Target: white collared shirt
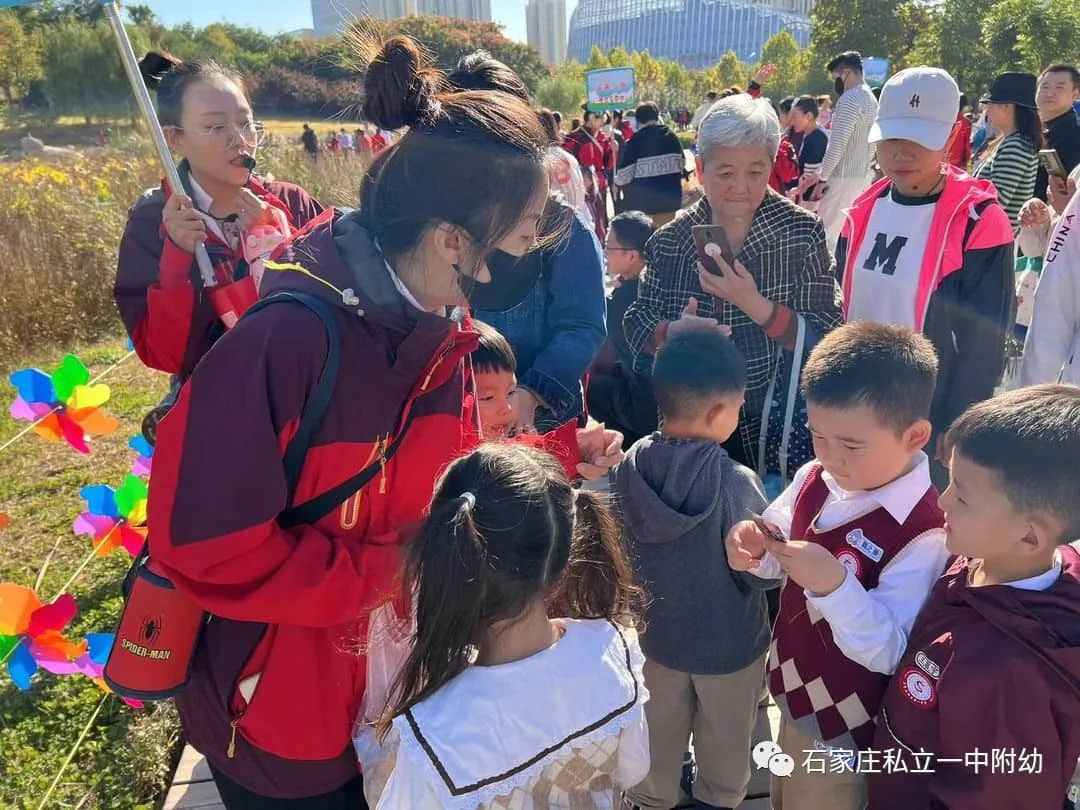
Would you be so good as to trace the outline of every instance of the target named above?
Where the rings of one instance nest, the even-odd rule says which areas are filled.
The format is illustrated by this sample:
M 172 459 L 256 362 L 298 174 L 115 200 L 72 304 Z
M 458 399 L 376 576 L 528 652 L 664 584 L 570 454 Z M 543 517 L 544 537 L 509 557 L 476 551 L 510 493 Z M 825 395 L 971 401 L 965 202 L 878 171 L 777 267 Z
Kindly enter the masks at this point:
M 904 652 L 912 626 L 934 583 L 944 570 L 950 555 L 945 546 L 945 532 L 942 528 L 927 532 L 916 538 L 891 560 L 881 572 L 877 586 L 869 591 L 849 572 L 840 586 L 827 596 L 817 596 L 805 591 L 808 605 L 819 612 L 828 623 L 838 648 L 850 659 L 875 672 L 892 675 Z M 898 523 L 905 521 L 931 485 L 928 457 L 920 452 L 914 469 L 877 490 L 849 492 L 843 489 L 828 472 L 823 472 L 822 479 L 829 493 L 816 521 L 816 528 L 821 531 L 833 529 L 880 507 L 885 509 Z M 800 469 L 789 486 L 765 511 L 764 517 L 778 526 L 785 536 L 790 536 L 795 501 L 815 461 Z M 752 573 L 763 578 L 774 579 L 783 575 L 779 563 L 772 555 L 766 554 Z
M 1024 579 L 1001 583 L 1009 587 L 1029 591 L 1044 591 L 1050 588 L 1060 577 L 1063 563 L 1060 551 L 1055 551 L 1052 565 L 1047 571 Z
M 193 175 L 189 174 L 193 202 L 197 211 L 201 215 L 209 230 L 221 239 L 223 243 L 229 244 L 229 240 L 226 236 L 219 221 L 209 214 L 213 204 L 213 198 L 198 184 Z

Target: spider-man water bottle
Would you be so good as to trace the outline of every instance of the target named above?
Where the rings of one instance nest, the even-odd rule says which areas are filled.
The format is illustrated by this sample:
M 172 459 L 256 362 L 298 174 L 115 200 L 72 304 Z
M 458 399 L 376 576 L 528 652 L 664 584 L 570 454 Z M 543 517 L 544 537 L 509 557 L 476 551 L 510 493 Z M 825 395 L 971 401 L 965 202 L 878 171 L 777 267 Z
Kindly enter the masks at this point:
M 104 678 L 109 687 L 122 696 L 143 700 L 162 700 L 173 696 L 182 690 L 188 681 L 191 661 L 206 617 L 206 613 L 155 569 L 152 559 L 144 558 L 137 563 L 131 579 L 131 588 L 117 629 L 113 647 L 104 669 Z

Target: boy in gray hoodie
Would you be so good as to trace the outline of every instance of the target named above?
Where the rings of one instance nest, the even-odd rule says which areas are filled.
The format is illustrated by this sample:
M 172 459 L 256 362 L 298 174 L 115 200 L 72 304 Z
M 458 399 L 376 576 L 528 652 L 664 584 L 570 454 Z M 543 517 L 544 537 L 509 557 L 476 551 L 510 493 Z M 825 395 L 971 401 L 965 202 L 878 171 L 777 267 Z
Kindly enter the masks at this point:
M 735 431 L 743 401 L 746 376 L 744 359 L 731 341 L 717 332 L 699 331 L 669 339 L 654 360 L 653 387 L 662 419 L 660 430 L 636 442 L 613 473 L 613 491 L 623 533 L 635 563 L 637 577 L 650 597 L 642 646 L 646 655 L 645 680 L 651 696 L 647 707 L 652 765 L 648 778 L 625 795 L 628 803 L 637 808 L 672 808 L 678 801 L 682 757 L 692 733 L 698 772 L 693 788 L 697 808 L 734 808 L 743 801 L 750 780 L 749 749 L 763 682 L 770 631 L 764 590 L 778 585 L 728 568 L 724 537 L 732 525 L 763 509 L 767 502 L 756 473 L 733 461 L 721 446 Z

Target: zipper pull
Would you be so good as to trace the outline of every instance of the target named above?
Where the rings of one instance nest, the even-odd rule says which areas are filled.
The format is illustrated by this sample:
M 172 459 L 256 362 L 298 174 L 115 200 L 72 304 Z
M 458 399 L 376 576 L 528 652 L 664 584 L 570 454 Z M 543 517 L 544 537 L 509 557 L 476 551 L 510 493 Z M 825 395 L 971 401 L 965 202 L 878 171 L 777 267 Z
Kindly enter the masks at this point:
M 237 727 L 240 717 L 237 717 L 230 722 L 231 729 L 231 735 L 227 750 L 227 757 L 232 760 L 235 756 L 236 748 L 236 743 Z
M 386 494 L 387 479 L 386 478 L 386 457 L 385 457 L 389 435 L 388 433 L 386 439 L 381 441 L 379 461 L 380 469 L 380 475 L 379 494 Z

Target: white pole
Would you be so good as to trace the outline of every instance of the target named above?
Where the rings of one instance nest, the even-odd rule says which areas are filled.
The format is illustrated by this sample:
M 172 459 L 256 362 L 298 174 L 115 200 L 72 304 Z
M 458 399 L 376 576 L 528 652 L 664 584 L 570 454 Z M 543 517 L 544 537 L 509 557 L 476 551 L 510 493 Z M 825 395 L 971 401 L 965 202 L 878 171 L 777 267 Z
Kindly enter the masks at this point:
M 147 126 L 155 149 L 173 193 L 183 193 L 183 188 L 172 154 L 159 123 L 147 88 L 139 70 L 138 63 L 116 4 L 113 0 L 108 0 L 101 4 L 106 18 L 113 32 L 122 62 L 137 103 Z M 216 285 L 216 278 L 205 246 L 200 241 L 195 248 L 195 256 L 204 285 L 209 288 Z

